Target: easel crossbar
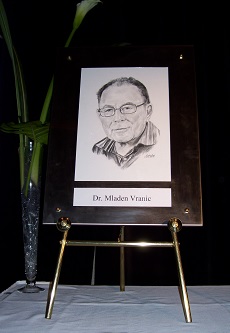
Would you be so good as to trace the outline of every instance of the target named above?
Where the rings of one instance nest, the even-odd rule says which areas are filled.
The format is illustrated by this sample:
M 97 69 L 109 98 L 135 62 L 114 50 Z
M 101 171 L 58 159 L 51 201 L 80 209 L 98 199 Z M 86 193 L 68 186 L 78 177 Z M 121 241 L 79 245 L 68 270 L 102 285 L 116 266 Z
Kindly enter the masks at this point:
M 109 241 L 82 241 L 69 240 L 65 241 L 65 243 L 66 246 L 89 246 L 108 247 L 173 247 L 175 246 L 173 242 L 127 242 L 121 241 L 123 242 Z M 63 241 L 60 241 L 60 243 L 61 245 Z

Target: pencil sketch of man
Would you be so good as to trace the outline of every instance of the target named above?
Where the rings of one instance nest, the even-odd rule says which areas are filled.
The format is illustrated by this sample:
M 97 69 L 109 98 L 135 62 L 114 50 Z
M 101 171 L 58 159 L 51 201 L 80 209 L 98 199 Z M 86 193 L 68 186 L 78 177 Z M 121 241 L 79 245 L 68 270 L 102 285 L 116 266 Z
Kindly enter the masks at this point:
M 136 161 L 141 155 L 150 151 L 157 143 L 160 131 L 150 120 L 152 113 L 152 107 L 147 89 L 144 84 L 132 77 L 120 77 L 110 81 L 101 87 L 97 93 L 98 107 L 98 115 L 105 133 L 107 136 L 95 144 L 91 150 L 98 155 L 104 155 L 109 159 L 113 159 L 117 165 L 124 169 L 128 167 Z

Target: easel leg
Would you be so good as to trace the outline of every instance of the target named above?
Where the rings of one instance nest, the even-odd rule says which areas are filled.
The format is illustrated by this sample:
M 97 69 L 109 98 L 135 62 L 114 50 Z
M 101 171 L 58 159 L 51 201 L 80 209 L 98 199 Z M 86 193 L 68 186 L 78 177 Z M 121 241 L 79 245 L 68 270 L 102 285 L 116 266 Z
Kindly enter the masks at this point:
M 125 291 L 125 257 L 124 252 L 125 250 L 123 246 L 121 247 L 120 248 L 120 291 Z M 122 226 L 120 230 L 119 241 L 124 241 L 124 226 Z
M 64 233 L 63 236 L 63 238 L 61 242 L 61 246 L 59 256 L 57 265 L 54 279 L 50 286 L 50 288 L 48 294 L 46 310 L 45 318 L 47 319 L 51 319 L 54 302 L 55 296 L 60 274 L 63 257 L 68 231 L 70 227 L 70 224 L 65 224 L 66 222 L 67 221 L 63 222 L 62 220 L 62 224 L 61 227 L 67 229 Z M 59 225 L 58 228 L 58 229 L 62 231 Z
M 186 322 L 190 323 L 192 320 L 189 301 L 183 271 L 181 258 L 178 240 L 177 236 L 177 232 L 181 230 L 182 225 L 181 221 L 175 218 L 174 218 L 170 220 L 169 224 L 169 228 L 171 231 L 172 236 L 174 244 L 174 246 L 177 262 L 178 271 L 180 286 L 180 295 L 185 316 Z

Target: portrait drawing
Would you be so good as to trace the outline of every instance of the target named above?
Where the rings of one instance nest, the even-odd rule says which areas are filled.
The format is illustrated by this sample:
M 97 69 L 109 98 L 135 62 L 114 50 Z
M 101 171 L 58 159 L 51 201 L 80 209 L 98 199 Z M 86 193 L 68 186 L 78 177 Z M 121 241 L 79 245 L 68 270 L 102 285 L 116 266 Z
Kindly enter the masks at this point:
M 81 74 L 81 89 L 80 93 L 76 153 L 75 181 L 86 180 L 98 180 L 114 181 L 119 180 L 123 181 L 128 180 L 170 181 L 171 177 L 170 152 L 170 133 L 169 110 L 168 75 L 167 68 L 156 68 L 83 68 Z
M 160 130 L 149 120 L 152 113 L 152 105 L 151 105 L 148 92 L 144 84 L 132 77 L 121 77 L 110 81 L 101 87 L 97 93 L 98 105 L 98 115 L 105 133 L 107 136 L 93 146 L 93 152 L 107 156 L 109 159 L 113 159 L 116 164 L 122 168 L 127 168 L 136 161 L 140 154 L 149 152 L 156 143 L 160 134 Z

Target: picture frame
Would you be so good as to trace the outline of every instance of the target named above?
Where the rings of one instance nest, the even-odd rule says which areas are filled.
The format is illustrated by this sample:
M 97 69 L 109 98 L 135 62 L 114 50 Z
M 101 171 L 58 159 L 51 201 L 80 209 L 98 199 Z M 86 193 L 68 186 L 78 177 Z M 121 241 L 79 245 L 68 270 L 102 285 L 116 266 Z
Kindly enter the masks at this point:
M 69 218 L 72 224 L 81 225 L 166 225 L 171 217 L 178 217 L 186 226 L 202 226 L 202 199 L 198 118 L 194 53 L 193 46 L 141 46 L 126 45 L 122 46 L 96 46 L 58 49 L 54 79 L 54 90 L 49 137 L 43 213 L 43 224 L 55 224 L 59 218 L 64 216 Z M 116 130 L 120 135 L 126 136 L 130 116 L 120 116 L 122 112 L 131 112 L 123 108 L 124 104 L 132 103 L 131 98 L 125 97 L 124 88 L 121 94 L 124 100 L 116 105 L 109 102 L 109 109 L 99 107 L 98 94 L 101 87 L 114 79 L 131 77 L 145 85 L 151 102 L 144 106 L 136 106 L 137 102 L 146 102 L 138 97 L 134 97 L 135 116 L 140 117 L 142 110 L 149 110 L 148 119 L 159 132 L 159 136 L 151 149 L 128 159 L 131 154 L 122 155 L 117 152 L 115 160 L 113 154 L 101 153 L 101 142 L 106 139 L 105 125 L 114 117 L 103 117 L 101 110 L 111 111 L 111 105 L 117 117 L 123 117 L 123 125 Z M 115 140 L 109 140 L 109 146 L 114 145 Z M 138 127 L 138 120 L 134 120 L 134 126 Z M 119 163 L 116 161 L 119 154 Z

